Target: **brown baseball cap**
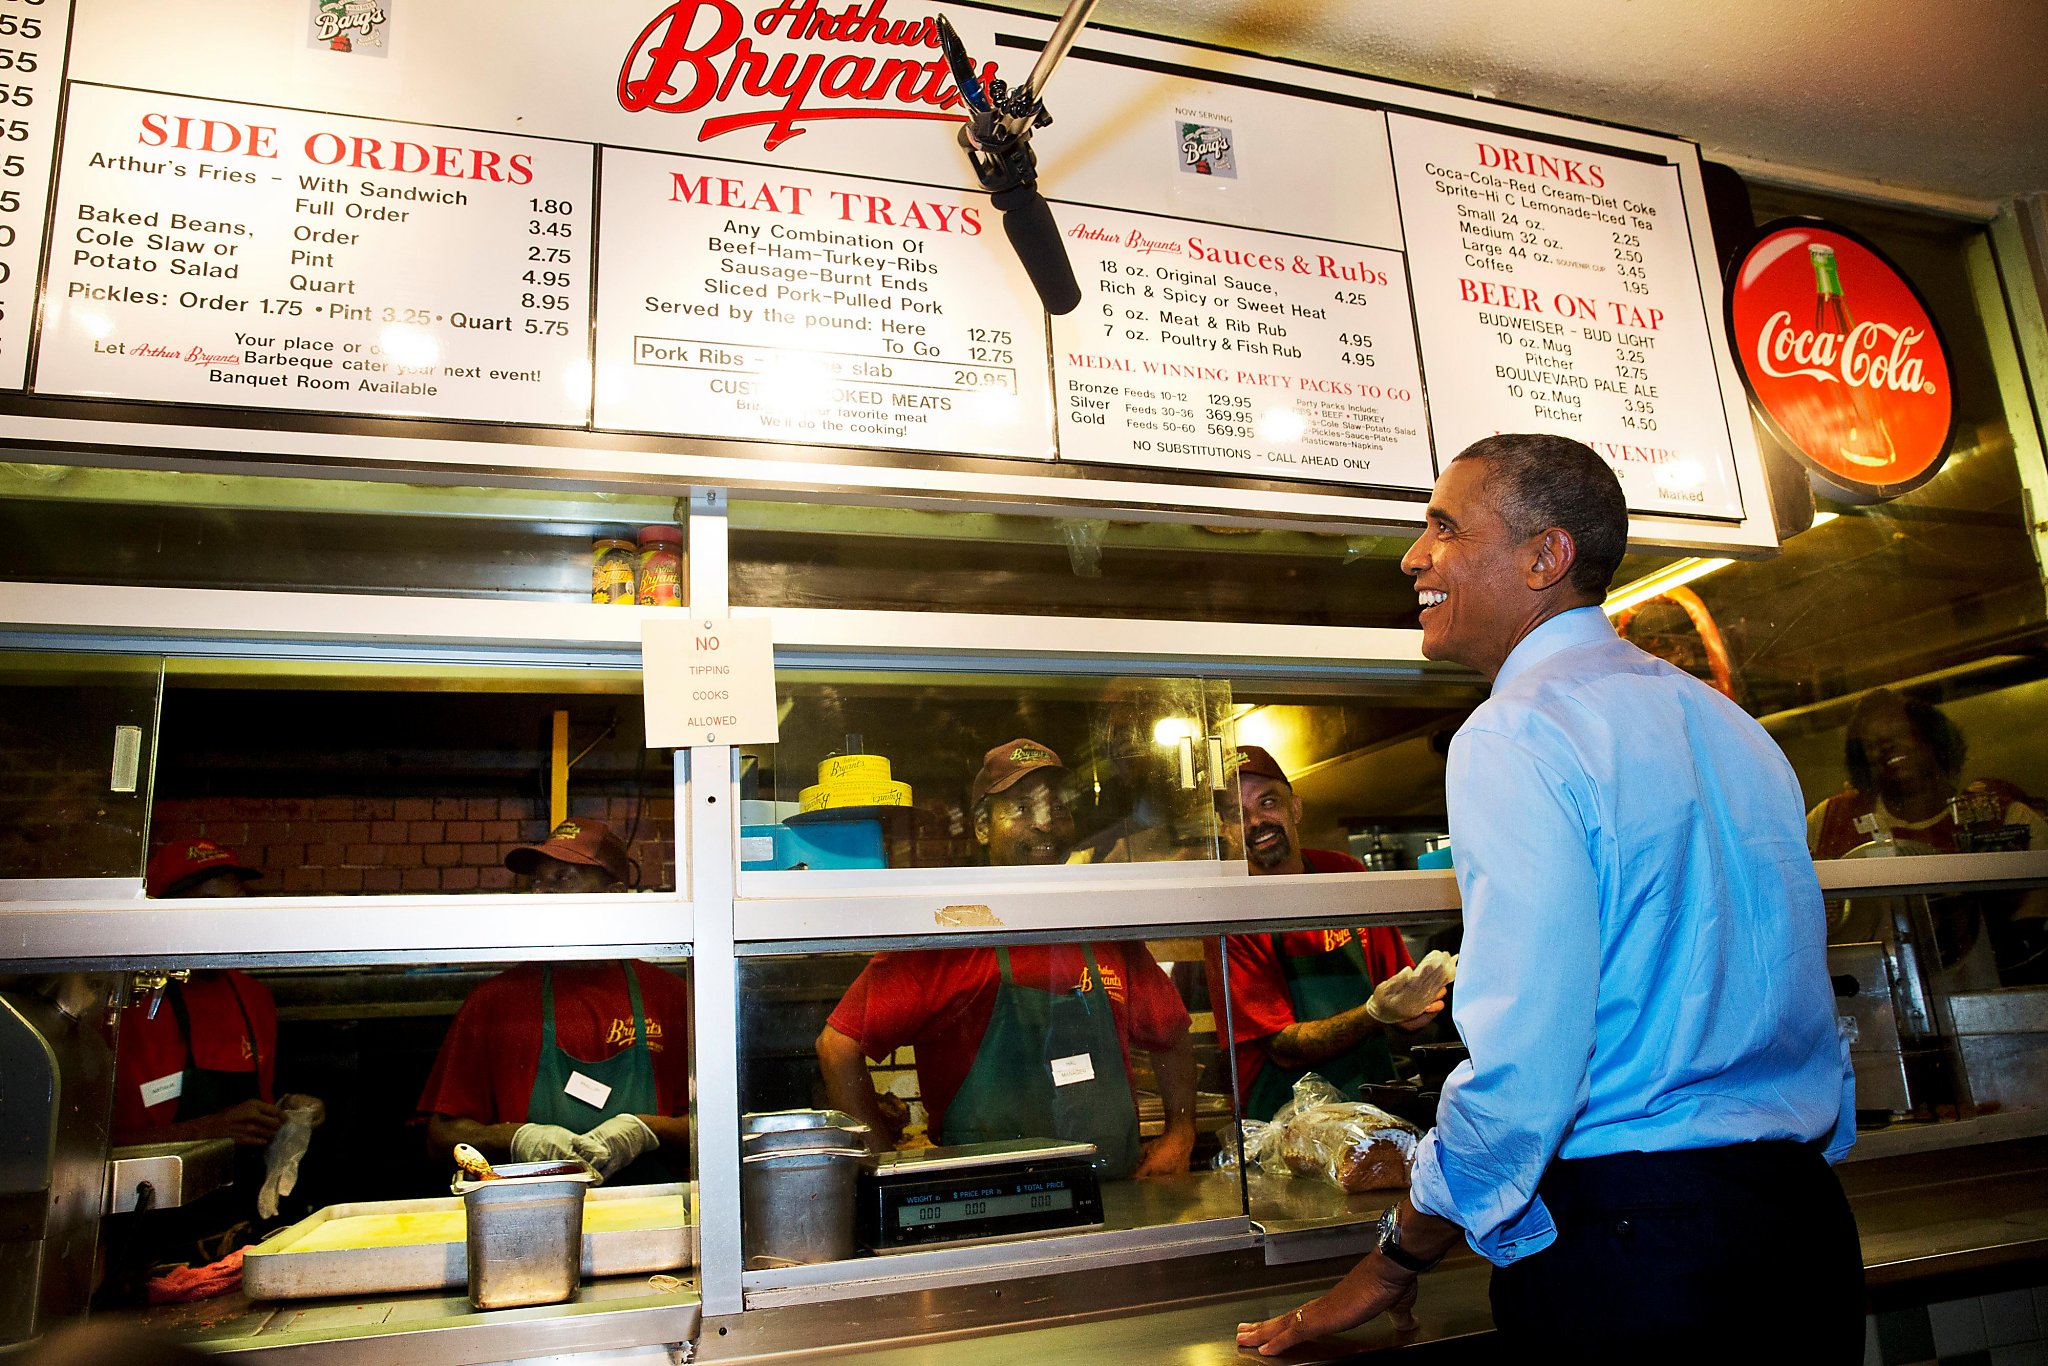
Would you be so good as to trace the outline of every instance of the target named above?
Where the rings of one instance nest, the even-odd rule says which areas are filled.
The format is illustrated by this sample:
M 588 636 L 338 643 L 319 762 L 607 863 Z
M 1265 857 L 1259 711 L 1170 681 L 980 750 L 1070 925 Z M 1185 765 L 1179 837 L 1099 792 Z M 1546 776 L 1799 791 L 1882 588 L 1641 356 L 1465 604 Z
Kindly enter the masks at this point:
M 1044 769 L 1066 770 L 1058 755 L 1049 748 L 1029 738 L 1018 738 L 992 748 L 986 752 L 983 764 L 973 781 L 969 807 L 977 806 L 987 796 L 1007 789 L 1031 772 Z
M 516 874 L 529 875 L 534 872 L 541 859 L 550 858 L 569 863 L 602 868 L 619 883 L 630 885 L 633 880 L 633 862 L 623 841 L 601 820 L 572 818 L 557 825 L 545 840 L 537 844 L 517 846 L 505 855 L 504 865 Z
M 1291 780 L 1270 753 L 1262 747 L 1254 745 L 1242 745 L 1237 748 L 1234 768 L 1240 778 L 1248 774 L 1278 781 L 1291 786 Z
M 219 872 L 228 871 L 239 874 L 245 881 L 261 877 L 261 871 L 241 859 L 234 850 L 209 839 L 196 838 L 170 842 L 160 847 L 148 862 L 145 880 L 147 895 L 153 898 L 175 896 L 195 882 Z

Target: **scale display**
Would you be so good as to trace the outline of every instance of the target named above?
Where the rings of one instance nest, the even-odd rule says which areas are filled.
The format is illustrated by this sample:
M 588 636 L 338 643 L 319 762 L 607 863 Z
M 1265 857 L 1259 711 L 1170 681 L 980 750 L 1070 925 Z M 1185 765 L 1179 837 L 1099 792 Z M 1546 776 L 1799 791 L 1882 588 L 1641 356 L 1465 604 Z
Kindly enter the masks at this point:
M 964 1149 L 931 1149 L 925 1162 L 898 1159 L 860 1177 L 858 1227 L 861 1246 L 878 1253 L 900 1252 L 937 1245 L 990 1241 L 1099 1225 L 1103 1218 L 1099 1175 L 1087 1156 L 1027 1156 L 1014 1151 L 1019 1145 L 973 1145 L 1013 1150 L 974 1153 Z

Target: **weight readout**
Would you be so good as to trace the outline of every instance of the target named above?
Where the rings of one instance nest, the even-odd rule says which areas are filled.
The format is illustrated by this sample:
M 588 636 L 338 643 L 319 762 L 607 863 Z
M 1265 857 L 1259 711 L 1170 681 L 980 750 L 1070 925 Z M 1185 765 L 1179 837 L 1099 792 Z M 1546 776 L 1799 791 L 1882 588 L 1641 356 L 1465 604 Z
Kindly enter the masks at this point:
M 907 1204 L 897 1209 L 898 1228 L 910 1228 L 986 1218 L 1001 1218 L 1060 1210 L 1071 1210 L 1074 1206 L 1074 1195 L 1071 1189 L 1026 1190 L 1015 1193 L 968 1199 L 932 1200 L 928 1203 Z

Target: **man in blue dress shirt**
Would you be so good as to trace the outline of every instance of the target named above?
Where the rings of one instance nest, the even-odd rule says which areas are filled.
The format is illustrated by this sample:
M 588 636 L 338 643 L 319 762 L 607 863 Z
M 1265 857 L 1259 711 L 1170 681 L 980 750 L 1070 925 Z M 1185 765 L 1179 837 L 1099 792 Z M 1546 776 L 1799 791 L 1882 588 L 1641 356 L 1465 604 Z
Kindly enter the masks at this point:
M 1465 928 L 1454 1017 L 1471 1056 L 1446 1082 L 1435 1127 L 1418 1148 L 1409 1195 L 1382 1218 L 1379 1247 L 1330 1292 L 1283 1317 L 1240 1327 L 1239 1342 L 1270 1354 L 1390 1312 L 1405 1327 L 1419 1276 L 1462 1237 L 1495 1267 L 1491 1291 L 1496 1328 L 1518 1346 L 1567 1350 L 1578 1360 L 1684 1361 L 1740 1347 L 1783 1360 L 1856 1362 L 1862 1356 L 1862 1261 L 1852 1214 L 1830 1167 L 1854 1142 L 1852 1078 L 1826 969 L 1823 900 L 1806 850 L 1803 802 L 1791 768 L 1765 732 L 1725 696 L 1618 638 L 1599 608 L 1626 545 L 1626 503 L 1615 475 L 1590 448 L 1560 436 L 1502 434 L 1465 449 L 1435 484 L 1424 531 L 1401 562 L 1415 580 L 1425 656 L 1478 669 L 1494 686 L 1451 743 L 1445 787 Z

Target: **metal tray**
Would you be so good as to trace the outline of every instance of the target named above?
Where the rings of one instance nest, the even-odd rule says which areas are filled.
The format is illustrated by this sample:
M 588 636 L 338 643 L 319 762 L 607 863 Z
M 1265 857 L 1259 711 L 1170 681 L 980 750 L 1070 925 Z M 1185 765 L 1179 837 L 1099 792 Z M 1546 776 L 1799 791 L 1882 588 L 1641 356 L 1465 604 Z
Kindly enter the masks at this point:
M 326 1207 L 245 1251 L 243 1262 L 243 1289 L 253 1299 L 289 1299 L 443 1289 L 465 1286 L 467 1274 L 463 1203 L 459 1196 L 422 1199 L 348 1203 Z M 696 1191 L 690 1182 L 655 1185 L 606 1187 L 588 1192 L 580 1271 L 583 1278 L 664 1272 L 695 1265 L 699 1231 L 692 1222 Z M 450 1212 L 457 1216 L 452 1241 L 425 1241 L 388 1246 L 290 1251 L 329 1220 L 366 1215 L 415 1215 Z M 677 1224 L 649 1229 L 593 1232 L 587 1226 L 590 1205 L 661 1196 L 682 1197 Z

